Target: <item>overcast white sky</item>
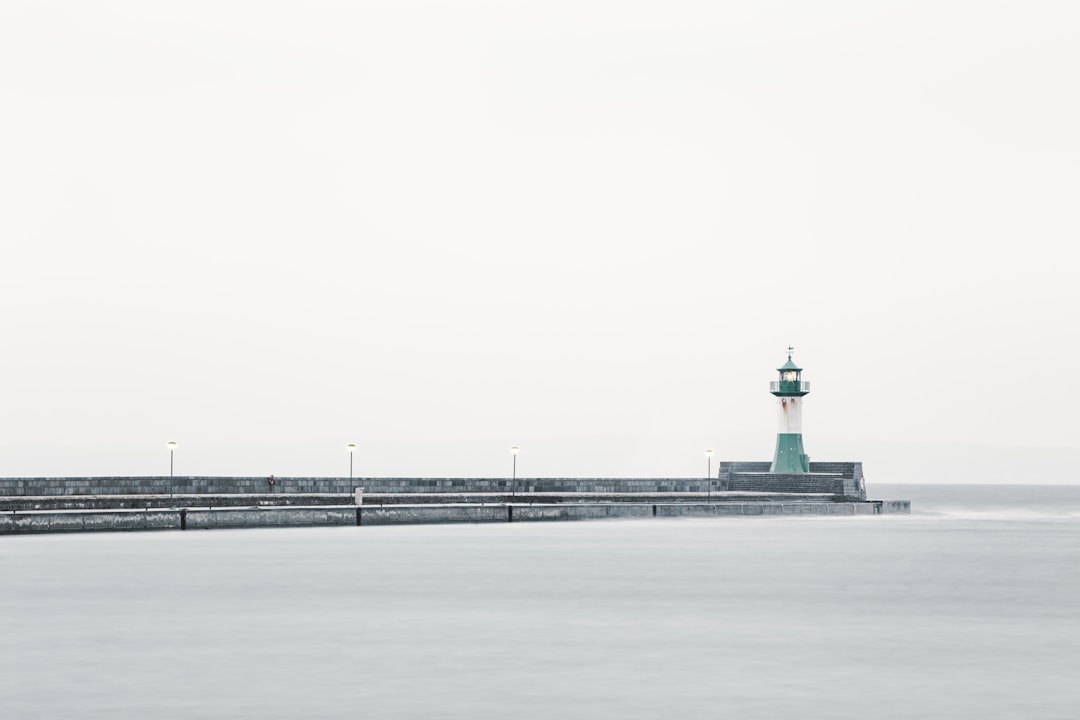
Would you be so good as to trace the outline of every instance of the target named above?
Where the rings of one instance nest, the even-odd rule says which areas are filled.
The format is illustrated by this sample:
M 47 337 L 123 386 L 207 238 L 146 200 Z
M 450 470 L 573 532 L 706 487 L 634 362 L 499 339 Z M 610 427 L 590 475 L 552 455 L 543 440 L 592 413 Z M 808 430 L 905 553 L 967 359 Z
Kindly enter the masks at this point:
M 864 459 L 870 479 L 918 480 L 918 462 L 952 454 L 956 480 L 979 480 L 989 461 L 1014 481 L 1080 479 L 1074 387 L 1080 301 L 1075 255 L 1080 191 L 1080 6 L 1073 2 L 802 2 L 391 1 L 375 2 L 3 2 L 0 11 L 0 475 L 159 474 L 168 470 L 167 440 L 177 440 L 177 474 L 321 475 L 347 472 L 346 442 L 357 442 L 357 475 L 506 476 L 510 445 L 520 445 L 523 476 L 680 476 L 704 474 L 706 446 L 719 458 L 770 459 L 777 427 L 769 385 L 789 343 L 813 388 L 804 410 L 804 441 L 813 460 Z M 1037 477 L 1023 476 L 1023 462 L 1038 453 L 1049 459 Z

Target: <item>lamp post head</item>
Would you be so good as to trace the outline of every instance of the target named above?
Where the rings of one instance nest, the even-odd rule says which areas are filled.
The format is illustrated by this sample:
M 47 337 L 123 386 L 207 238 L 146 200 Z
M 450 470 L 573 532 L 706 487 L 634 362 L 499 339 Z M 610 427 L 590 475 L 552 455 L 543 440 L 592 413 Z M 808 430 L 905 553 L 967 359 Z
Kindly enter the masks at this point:
M 347 448 L 348 452 L 352 453 L 356 450 L 356 445 L 353 443 L 348 443 Z
M 170 452 L 174 451 L 177 447 L 177 443 L 173 441 L 167 442 L 167 446 Z
M 705 456 L 707 457 L 711 457 L 713 454 L 713 450 L 709 449 L 705 451 Z
M 519 449 L 516 445 L 509 450 L 512 454 L 516 455 L 519 453 Z

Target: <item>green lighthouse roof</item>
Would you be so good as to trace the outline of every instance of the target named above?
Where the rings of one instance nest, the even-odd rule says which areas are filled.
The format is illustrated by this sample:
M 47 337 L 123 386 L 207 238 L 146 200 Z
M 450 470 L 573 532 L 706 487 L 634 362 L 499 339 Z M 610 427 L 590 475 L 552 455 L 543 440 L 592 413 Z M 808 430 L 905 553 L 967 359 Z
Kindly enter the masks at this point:
M 792 354 L 795 350 L 795 348 L 787 348 L 787 362 L 781 366 L 776 368 L 782 372 L 785 370 L 801 370 L 801 368 L 792 361 Z
M 786 363 L 777 370 L 780 371 L 784 371 L 791 370 L 800 371 L 803 369 L 799 367 L 789 358 Z

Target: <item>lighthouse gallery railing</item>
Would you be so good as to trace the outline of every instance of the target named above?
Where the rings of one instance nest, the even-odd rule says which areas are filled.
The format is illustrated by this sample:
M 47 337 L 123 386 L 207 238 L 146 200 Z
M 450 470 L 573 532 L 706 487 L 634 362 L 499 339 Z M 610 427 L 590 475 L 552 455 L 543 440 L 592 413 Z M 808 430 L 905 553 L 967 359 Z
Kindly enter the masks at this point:
M 810 392 L 810 382 L 783 381 L 772 381 L 770 384 L 770 392 Z

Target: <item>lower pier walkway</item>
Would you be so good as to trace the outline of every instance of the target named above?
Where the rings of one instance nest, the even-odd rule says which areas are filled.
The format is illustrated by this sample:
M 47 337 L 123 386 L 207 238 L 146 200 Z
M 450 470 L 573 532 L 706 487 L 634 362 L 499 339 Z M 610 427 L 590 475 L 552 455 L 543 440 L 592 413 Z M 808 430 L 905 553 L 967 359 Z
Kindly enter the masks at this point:
M 879 515 L 911 512 L 909 501 L 848 500 L 820 494 L 804 495 L 726 492 L 722 493 L 578 493 L 531 495 L 460 493 L 399 493 L 366 495 L 320 494 L 227 494 L 193 495 L 29 496 L 0 498 L 0 534 L 144 530 L 178 530 L 309 526 L 345 526 L 558 521 L 629 518 L 726 517 Z

